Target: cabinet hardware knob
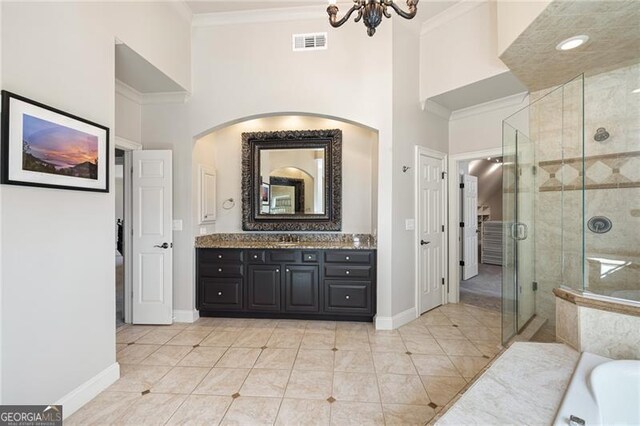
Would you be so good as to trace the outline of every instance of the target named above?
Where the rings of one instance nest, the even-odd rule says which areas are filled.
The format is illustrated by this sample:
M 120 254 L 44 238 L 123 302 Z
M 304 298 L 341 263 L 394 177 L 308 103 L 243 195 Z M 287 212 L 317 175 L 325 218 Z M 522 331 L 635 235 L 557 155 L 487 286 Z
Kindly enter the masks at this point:
M 350 260 L 350 256 L 346 256 L 346 260 Z
M 218 272 L 222 272 L 223 270 L 224 269 L 220 268 L 219 267 Z
M 288 269 L 286 269 L 286 272 L 290 272 L 290 270 Z
M 346 294 L 345 299 L 349 300 L 351 298 L 349 297 L 351 296 L 347 295 Z
M 222 292 L 218 292 L 218 296 L 222 296 L 224 294 Z
M 255 260 L 256 259 L 259 257 L 256 255 L 253 256 Z
M 223 255 L 219 254 L 218 257 L 220 259 L 224 258 L 223 257 Z
M 349 275 L 350 273 L 349 269 L 348 271 L 347 269 L 346 274 Z
M 281 271 L 279 269 L 275 269 L 277 270 L 275 271 L 279 273 Z

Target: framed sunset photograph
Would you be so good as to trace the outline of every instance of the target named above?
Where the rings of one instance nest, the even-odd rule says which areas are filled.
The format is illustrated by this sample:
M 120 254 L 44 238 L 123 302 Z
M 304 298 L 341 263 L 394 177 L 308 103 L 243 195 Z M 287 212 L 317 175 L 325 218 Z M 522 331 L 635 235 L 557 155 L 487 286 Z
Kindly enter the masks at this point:
M 109 129 L 103 126 L 12 93 L 2 90 L 2 128 L 1 139 L 2 169 L 0 175 L 2 184 L 7 184 L 102 192 L 108 192 L 108 151 Z

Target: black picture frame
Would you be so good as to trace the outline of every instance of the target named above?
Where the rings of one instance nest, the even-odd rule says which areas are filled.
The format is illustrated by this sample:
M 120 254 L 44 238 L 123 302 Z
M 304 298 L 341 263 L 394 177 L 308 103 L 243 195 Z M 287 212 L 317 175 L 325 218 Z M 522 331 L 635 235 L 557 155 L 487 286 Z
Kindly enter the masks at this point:
M 110 128 L 11 92 L 2 89 L 0 93 L 2 107 L 0 141 L 0 184 L 16 185 L 21 186 L 108 193 L 109 192 Z M 92 163 L 86 161 L 73 167 L 80 167 L 77 172 L 73 171 L 74 175 L 60 173 L 58 168 L 55 172 L 46 172 L 24 169 L 25 158 L 24 135 L 17 136 L 12 133 L 25 130 L 14 125 L 18 119 L 14 119 L 14 115 L 29 115 L 31 119 L 44 121 L 57 126 L 71 132 L 81 133 L 96 138 L 95 178 L 92 177 Z M 18 150 L 15 146 L 17 137 L 20 137 L 22 158 L 15 159 Z M 15 174 L 29 175 L 38 180 L 30 180 L 26 178 L 15 178 Z M 29 114 L 23 114 L 19 111 L 14 111 L 14 107 L 29 109 Z M 82 132 L 61 122 L 71 123 L 81 127 Z M 90 176 L 78 176 L 81 172 Z M 45 161 L 42 162 L 48 166 L 54 167 Z M 31 117 L 32 112 L 37 113 Z M 43 120 L 42 116 L 48 117 Z

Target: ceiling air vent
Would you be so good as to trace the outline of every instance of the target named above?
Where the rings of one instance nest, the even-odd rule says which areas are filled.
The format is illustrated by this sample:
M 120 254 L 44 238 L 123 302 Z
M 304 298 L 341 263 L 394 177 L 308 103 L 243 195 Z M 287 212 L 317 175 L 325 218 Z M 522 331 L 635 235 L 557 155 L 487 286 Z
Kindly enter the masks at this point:
M 293 36 L 293 51 L 302 51 L 323 50 L 327 49 L 327 32 L 323 33 L 295 34 Z

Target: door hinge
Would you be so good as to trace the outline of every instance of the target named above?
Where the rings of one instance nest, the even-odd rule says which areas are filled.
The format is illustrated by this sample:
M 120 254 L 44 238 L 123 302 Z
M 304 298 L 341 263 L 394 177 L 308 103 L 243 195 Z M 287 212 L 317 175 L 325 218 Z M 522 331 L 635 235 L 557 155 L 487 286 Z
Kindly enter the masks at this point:
M 445 232 L 445 225 L 442 225 L 442 232 Z
M 532 288 L 534 292 L 538 290 L 538 282 L 535 282 L 535 280 L 532 284 Z
M 465 262 L 463 261 L 461 261 L 459 262 L 460 266 L 465 266 Z
M 442 280 L 442 284 L 444 287 L 445 283 L 445 279 L 443 276 Z
M 460 183 L 460 189 L 464 189 L 465 188 L 465 184 L 464 183 Z
M 444 170 L 441 174 L 441 178 L 444 180 L 446 176 L 447 172 L 444 172 Z
M 463 228 L 465 227 L 465 223 L 464 222 L 460 222 L 460 227 Z

